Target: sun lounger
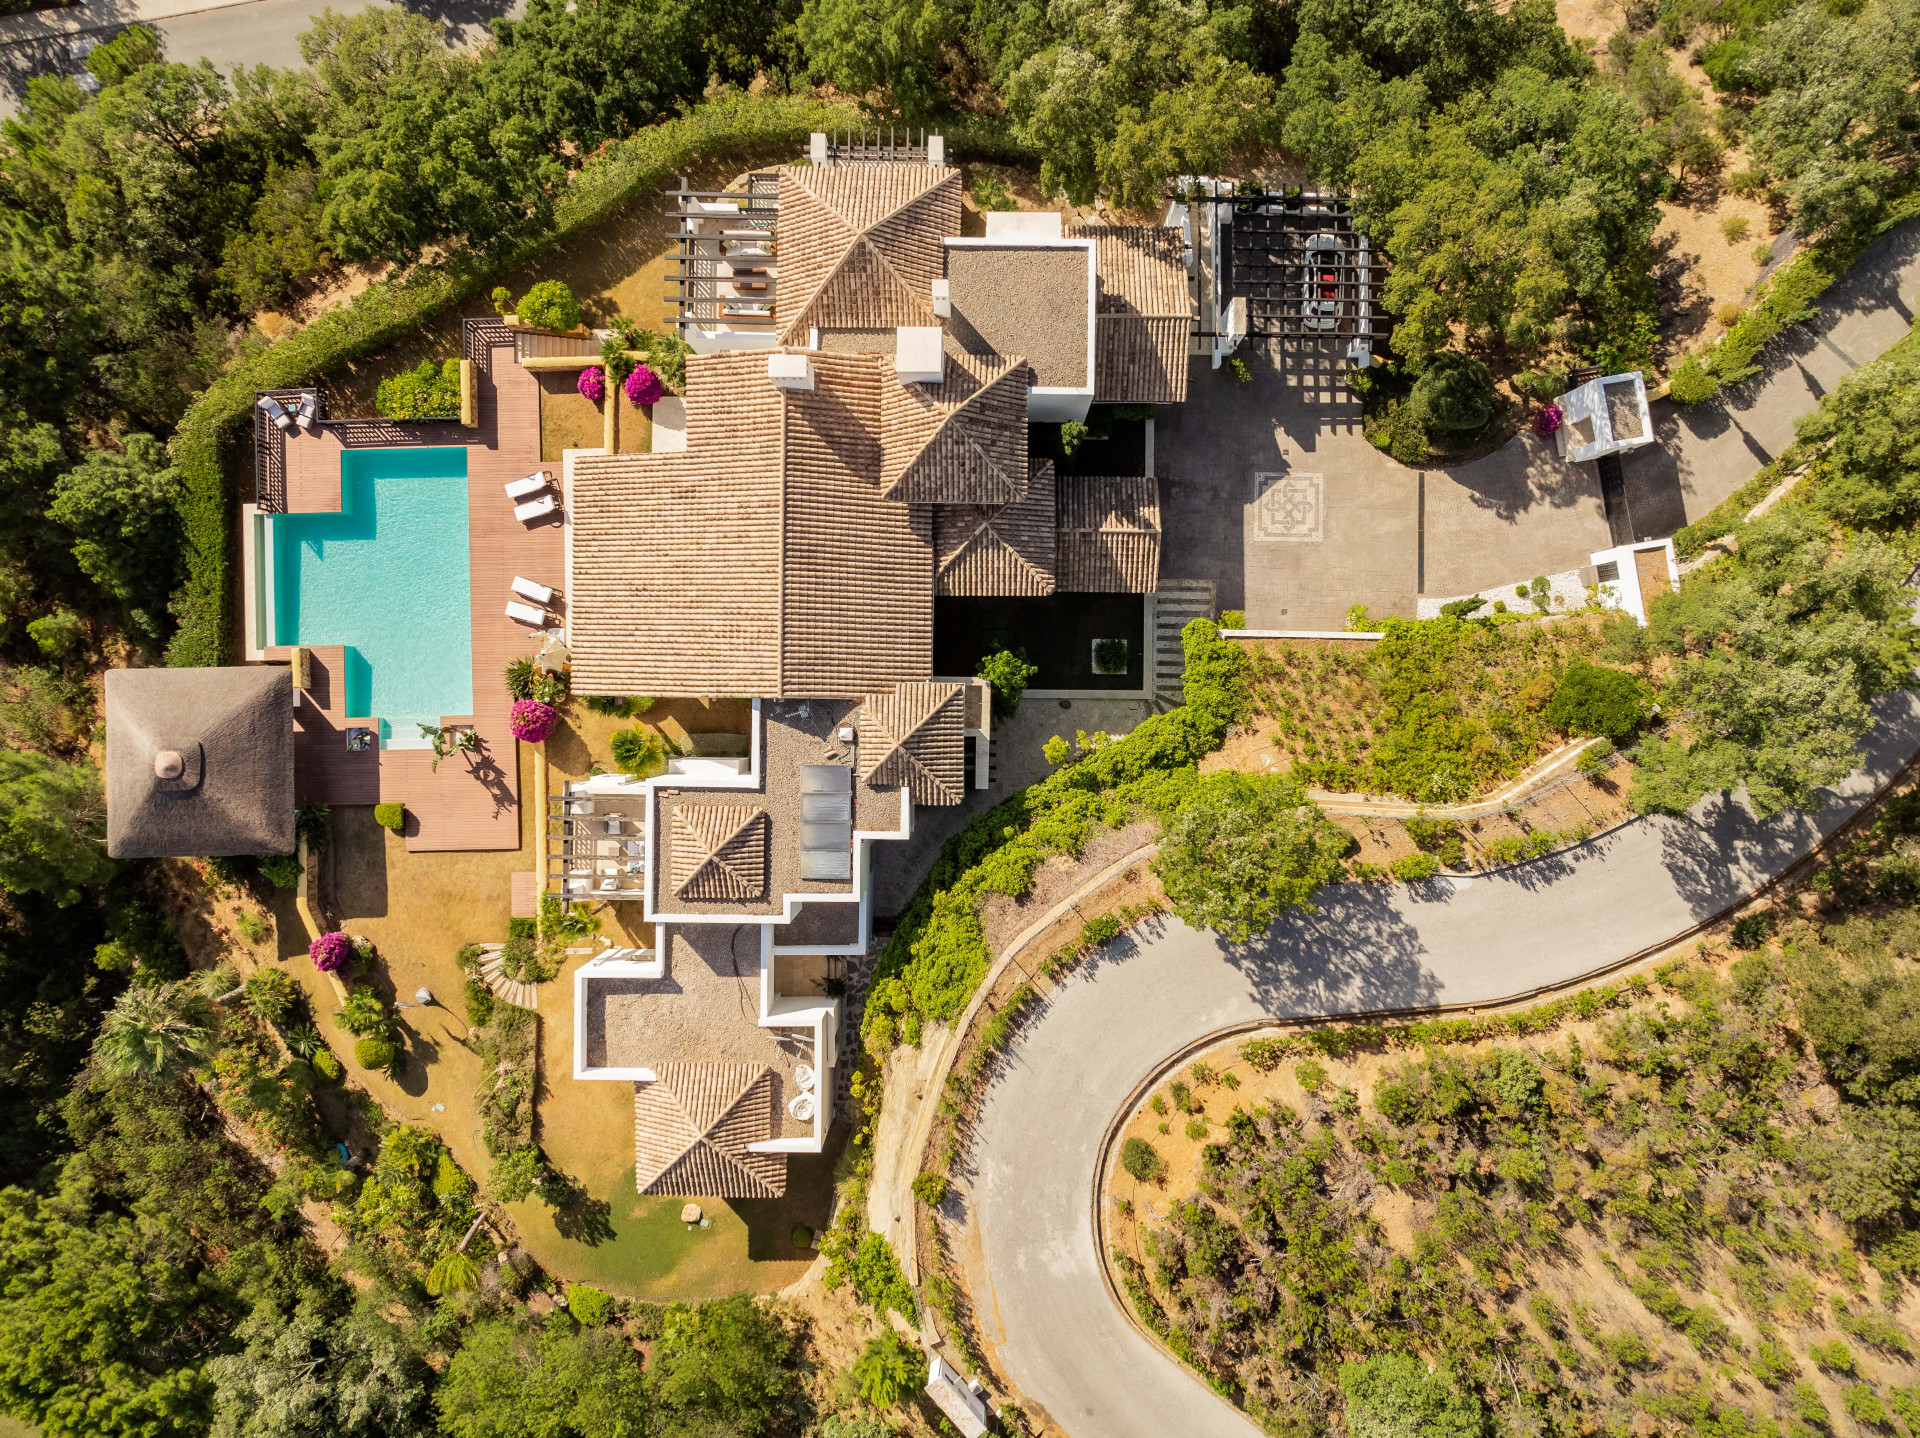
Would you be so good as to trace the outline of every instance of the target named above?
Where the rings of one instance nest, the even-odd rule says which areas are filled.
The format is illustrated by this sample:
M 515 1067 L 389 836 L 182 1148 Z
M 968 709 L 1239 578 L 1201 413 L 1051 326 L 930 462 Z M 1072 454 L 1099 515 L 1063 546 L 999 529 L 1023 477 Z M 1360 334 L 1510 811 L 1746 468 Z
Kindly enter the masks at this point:
M 310 430 L 317 419 L 318 409 L 318 396 L 316 391 L 306 391 L 302 396 L 294 418 L 302 430 Z
M 551 482 L 548 476 L 543 470 L 505 484 L 504 489 L 509 498 L 517 502 L 521 501 L 546 489 Z
M 513 580 L 511 587 L 515 593 L 537 604 L 545 605 L 550 603 L 554 592 L 552 587 L 539 584 L 523 577 L 516 576 Z
M 545 610 L 518 602 L 509 602 L 505 607 L 505 612 L 508 617 L 536 627 L 544 627 L 546 620 Z
M 277 399 L 270 395 L 259 398 L 258 407 L 283 431 L 290 431 L 294 425 L 293 418 Z
M 533 520 L 552 513 L 556 507 L 556 500 L 552 493 L 515 505 L 515 517 L 524 524 Z

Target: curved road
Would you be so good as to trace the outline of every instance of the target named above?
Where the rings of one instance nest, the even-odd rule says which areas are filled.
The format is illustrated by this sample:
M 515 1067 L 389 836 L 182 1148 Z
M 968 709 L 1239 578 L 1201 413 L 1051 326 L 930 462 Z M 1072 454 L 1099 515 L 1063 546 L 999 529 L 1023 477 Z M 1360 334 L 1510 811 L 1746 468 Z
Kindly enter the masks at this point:
M 1492 876 L 1408 886 L 1343 885 L 1327 891 L 1320 914 L 1283 920 L 1263 941 L 1237 950 L 1171 919 L 1143 928 L 1073 974 L 1027 1022 L 990 1087 L 972 1147 L 974 1167 L 964 1199 L 978 1231 L 968 1279 L 981 1327 L 1007 1376 L 1074 1438 L 1247 1438 L 1258 1430 L 1137 1332 L 1116 1308 L 1099 1273 L 1090 1213 L 1097 1151 L 1118 1103 L 1168 1056 L 1205 1034 L 1239 1022 L 1494 1001 L 1601 970 L 1718 914 L 1797 861 L 1890 779 L 1920 744 L 1920 693 L 1881 700 L 1863 767 L 1829 794 L 1816 814 L 1785 814 L 1763 825 L 1736 801 L 1709 797 L 1686 820 L 1640 819 L 1565 853 Z

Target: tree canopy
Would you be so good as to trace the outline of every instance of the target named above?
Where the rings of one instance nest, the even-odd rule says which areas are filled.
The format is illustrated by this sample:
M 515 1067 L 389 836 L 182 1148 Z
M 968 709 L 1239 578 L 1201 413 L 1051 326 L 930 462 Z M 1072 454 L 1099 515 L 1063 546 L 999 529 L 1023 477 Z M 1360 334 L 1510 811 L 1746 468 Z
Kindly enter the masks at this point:
M 1216 929 L 1232 943 L 1246 943 L 1290 908 L 1309 908 L 1316 889 L 1337 877 L 1348 838 L 1324 819 L 1298 783 L 1277 777 L 1224 770 L 1204 776 L 1167 826 L 1154 866 L 1176 915 L 1193 926 Z

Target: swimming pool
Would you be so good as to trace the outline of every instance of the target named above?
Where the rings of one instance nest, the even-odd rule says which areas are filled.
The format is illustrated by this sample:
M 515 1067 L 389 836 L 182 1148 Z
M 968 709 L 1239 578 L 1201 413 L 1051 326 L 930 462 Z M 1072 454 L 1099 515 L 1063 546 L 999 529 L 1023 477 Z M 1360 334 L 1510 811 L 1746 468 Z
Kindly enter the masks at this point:
M 346 645 L 346 715 L 379 717 L 382 748 L 429 748 L 416 726 L 473 710 L 466 449 L 451 447 L 349 450 L 342 455 L 341 513 L 276 514 L 271 520 L 273 643 L 284 645 Z

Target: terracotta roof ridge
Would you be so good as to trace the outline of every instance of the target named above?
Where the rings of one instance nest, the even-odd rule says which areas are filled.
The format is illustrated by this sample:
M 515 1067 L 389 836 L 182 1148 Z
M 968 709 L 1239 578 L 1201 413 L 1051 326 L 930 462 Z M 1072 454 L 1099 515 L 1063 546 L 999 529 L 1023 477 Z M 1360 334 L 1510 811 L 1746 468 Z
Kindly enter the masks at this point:
M 983 538 L 999 545 L 1028 573 L 1039 579 L 1051 582 L 1055 577 L 1033 563 L 1013 541 L 1001 535 L 994 524 L 1000 512 L 1008 505 L 994 506 L 982 518 L 980 522 L 962 543 L 955 548 L 947 562 L 939 567 L 942 573 L 954 567 L 977 545 L 982 544 Z
M 804 323 L 824 293 L 847 264 L 858 246 L 865 246 L 865 251 L 907 296 L 914 297 L 914 289 L 870 236 L 872 232 L 891 222 L 930 194 L 945 178 L 944 174 L 933 183 L 911 193 L 890 210 L 863 226 L 857 224 L 817 189 L 808 185 L 796 172 L 795 181 L 834 218 L 852 238 L 803 302 L 793 324 L 788 326 L 785 333 L 790 334 Z M 918 301 L 931 316 L 931 296 Z
M 968 371 L 977 382 L 972 393 L 946 411 L 882 495 L 888 497 L 900 486 L 922 456 L 939 441 L 956 420 L 980 407 L 986 396 L 1004 384 L 1027 363 L 1022 356 L 999 356 L 997 352 L 989 357 L 1006 361 L 1003 369 L 984 380 Z M 964 424 L 957 431 L 990 473 L 1004 473 Z M 1006 475 L 1006 482 L 1014 491 L 1005 502 L 1013 502 L 1027 492 L 1021 476 Z M 923 396 L 917 396 L 923 403 L 937 406 L 939 402 Z
M 809 175 L 835 173 L 812 166 L 786 166 L 794 181 L 858 238 L 887 223 L 924 198 L 946 180 L 952 167 L 926 167 L 927 174 L 934 177 L 931 182 L 909 193 L 894 207 L 863 225 L 857 224 L 822 191 L 806 182 Z M 842 174 L 847 167 L 837 167 Z

